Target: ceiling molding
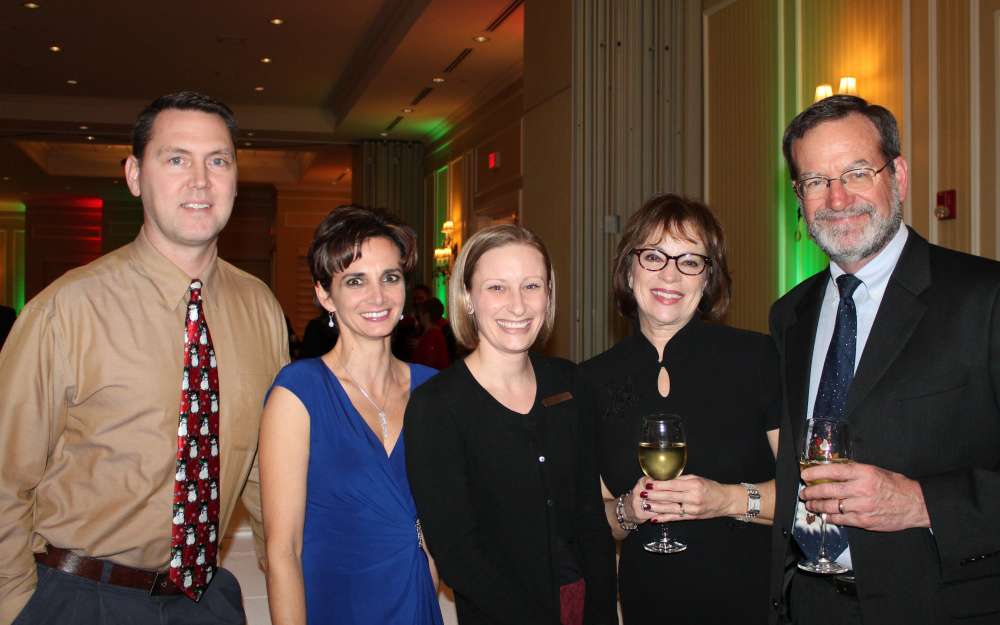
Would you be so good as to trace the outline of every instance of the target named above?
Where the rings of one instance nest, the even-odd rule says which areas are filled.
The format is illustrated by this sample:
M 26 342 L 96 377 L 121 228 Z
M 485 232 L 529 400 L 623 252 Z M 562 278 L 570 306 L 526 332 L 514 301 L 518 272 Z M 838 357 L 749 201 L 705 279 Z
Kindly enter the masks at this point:
M 393 0 L 384 4 L 376 20 L 355 51 L 347 65 L 349 69 L 334 85 L 327 108 L 331 111 L 336 122 L 345 119 L 368 87 L 372 83 L 425 10 L 431 0 Z

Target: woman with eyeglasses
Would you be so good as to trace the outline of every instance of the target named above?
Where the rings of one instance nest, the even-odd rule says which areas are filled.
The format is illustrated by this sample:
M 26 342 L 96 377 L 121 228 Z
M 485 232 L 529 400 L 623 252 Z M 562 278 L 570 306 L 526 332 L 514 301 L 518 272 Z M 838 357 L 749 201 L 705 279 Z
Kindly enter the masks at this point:
M 727 268 L 723 230 L 717 216 L 703 203 L 669 193 L 651 196 L 629 222 L 617 250 L 612 279 L 614 298 L 619 313 L 639 330 L 582 365 L 598 405 L 599 464 L 608 522 L 620 542 L 619 593 L 625 625 L 652 623 L 766 623 L 769 609 L 768 578 L 780 394 L 777 351 L 767 335 L 709 323 L 723 317 L 729 301 L 731 280 Z M 670 481 L 658 481 L 644 476 L 637 455 L 644 415 L 671 414 L 679 416 L 686 436 L 687 460 L 683 474 Z M 669 537 L 688 546 L 676 553 L 652 553 L 643 544 L 660 538 L 661 524 L 669 522 Z

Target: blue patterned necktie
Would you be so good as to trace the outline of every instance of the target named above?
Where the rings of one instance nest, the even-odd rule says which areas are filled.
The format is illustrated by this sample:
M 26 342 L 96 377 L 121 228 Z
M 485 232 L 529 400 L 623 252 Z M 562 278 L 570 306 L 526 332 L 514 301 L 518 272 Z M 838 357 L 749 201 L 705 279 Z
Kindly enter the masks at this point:
M 862 281 L 852 274 L 844 274 L 837 278 L 840 298 L 834 331 L 824 363 L 812 418 L 843 419 L 848 395 L 853 378 L 855 366 L 857 338 L 857 314 L 853 294 Z M 807 558 L 814 559 L 819 552 L 820 538 L 820 521 L 818 516 L 808 512 L 803 501 L 798 500 L 793 536 Z M 848 546 L 846 528 L 828 523 L 826 545 L 830 559 L 836 559 Z

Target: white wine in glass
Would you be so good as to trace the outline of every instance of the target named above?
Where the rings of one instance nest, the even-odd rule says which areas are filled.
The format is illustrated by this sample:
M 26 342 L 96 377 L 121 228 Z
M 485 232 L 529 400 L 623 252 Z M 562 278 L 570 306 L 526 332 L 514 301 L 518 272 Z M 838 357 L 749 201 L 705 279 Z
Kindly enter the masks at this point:
M 852 452 L 847 423 L 843 421 L 817 418 L 809 421 L 800 450 L 799 462 L 800 472 L 812 466 L 836 463 L 848 463 L 853 461 Z M 821 514 L 821 533 L 819 554 L 814 558 L 797 563 L 800 569 L 819 574 L 844 574 L 850 570 L 838 563 L 827 554 L 827 530 L 826 513 Z M 806 483 L 810 486 L 834 480 L 813 480 Z
M 645 475 L 653 480 L 662 481 L 674 479 L 681 475 L 686 465 L 687 451 L 685 438 L 680 418 L 674 415 L 661 414 L 644 417 L 643 429 L 638 448 L 638 460 Z M 674 553 L 682 551 L 688 547 L 685 543 L 671 539 L 668 533 L 667 523 L 661 523 L 661 538 L 644 544 L 645 550 L 656 553 Z

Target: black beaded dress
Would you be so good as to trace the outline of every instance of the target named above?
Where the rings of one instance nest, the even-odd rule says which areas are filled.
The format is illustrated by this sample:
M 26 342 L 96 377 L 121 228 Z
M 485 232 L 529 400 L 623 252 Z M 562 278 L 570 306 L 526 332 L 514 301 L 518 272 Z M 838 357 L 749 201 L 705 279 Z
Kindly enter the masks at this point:
M 640 331 L 582 365 L 598 404 L 599 415 L 599 464 L 603 481 L 615 496 L 631 490 L 642 473 L 636 455 L 643 415 L 667 412 L 681 416 L 689 449 L 685 474 L 693 474 L 726 484 L 759 483 L 774 479 L 776 464 L 765 433 L 778 427 L 780 404 L 778 357 L 773 341 L 766 335 L 703 322 L 697 315 L 666 343 L 663 361 L 671 380 L 669 397 L 661 397 L 656 387 L 661 363 L 655 348 Z M 619 573 L 619 591 L 625 625 L 657 624 L 766 623 L 769 611 L 768 586 L 771 527 L 724 518 L 670 522 L 670 536 L 688 543 L 688 550 L 671 555 L 645 552 L 642 544 L 659 537 L 660 526 L 647 522 L 621 542 Z

